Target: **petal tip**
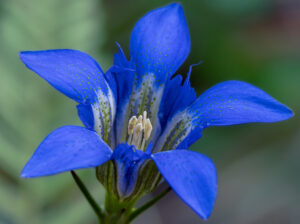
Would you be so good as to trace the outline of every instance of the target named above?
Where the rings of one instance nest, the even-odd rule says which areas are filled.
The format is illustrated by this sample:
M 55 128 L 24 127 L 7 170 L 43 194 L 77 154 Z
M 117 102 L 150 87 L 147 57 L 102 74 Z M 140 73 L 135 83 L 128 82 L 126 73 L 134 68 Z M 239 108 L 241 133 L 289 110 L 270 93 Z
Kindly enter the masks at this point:
M 20 51 L 18 55 L 20 60 L 25 64 L 25 66 L 29 68 L 30 70 L 31 68 L 28 64 L 33 58 L 32 59 L 33 55 L 33 51 Z
M 287 119 L 291 118 L 295 116 L 295 112 L 291 109 L 287 107 L 288 113 L 288 118 Z
M 180 3 L 174 2 L 176 3 L 172 3 L 162 8 L 166 9 L 165 10 L 166 14 L 168 14 L 172 16 L 176 16 L 181 19 L 182 19 L 182 15 L 184 17 L 183 19 L 185 20 L 183 7 L 182 6 Z
M 280 119 L 277 120 L 279 121 L 284 121 L 289 119 L 295 116 L 295 114 L 293 110 L 286 106 L 282 104 L 282 112 L 281 112 L 282 114 L 280 118 Z
M 201 217 L 204 221 L 209 219 L 211 215 L 215 204 L 215 200 L 213 200 L 213 202 L 210 206 L 209 204 L 209 208 L 205 209 L 200 209 L 194 208 L 188 205 L 197 215 Z
M 30 175 L 27 174 L 24 169 L 26 168 L 24 168 L 20 175 L 20 177 L 26 179 L 26 178 L 30 178 Z
M 177 2 L 174 2 L 166 6 L 167 7 L 174 10 L 181 10 L 182 8 L 182 7 L 181 3 Z
M 21 173 L 20 177 L 23 178 L 27 178 L 27 176 L 25 174 Z
M 23 62 L 23 58 L 26 53 L 26 51 L 22 51 L 18 53 L 18 55 L 21 61 L 22 60 Z
M 32 178 L 36 176 L 34 174 L 33 176 L 32 170 L 31 172 L 29 168 L 28 170 L 28 162 L 24 167 L 22 171 L 21 172 L 20 177 L 26 179 Z

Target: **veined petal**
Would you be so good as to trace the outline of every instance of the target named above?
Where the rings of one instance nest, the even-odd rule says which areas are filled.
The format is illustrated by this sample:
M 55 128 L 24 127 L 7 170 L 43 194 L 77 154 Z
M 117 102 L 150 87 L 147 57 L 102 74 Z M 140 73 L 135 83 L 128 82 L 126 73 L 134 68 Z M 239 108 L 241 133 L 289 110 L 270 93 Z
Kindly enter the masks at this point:
M 155 151 L 159 151 L 173 149 L 178 147 L 180 143 L 188 146 L 192 144 L 201 137 L 202 130 L 210 126 L 221 126 L 238 124 L 256 122 L 275 122 L 285 120 L 293 116 L 293 112 L 288 108 L 274 99 L 263 91 L 247 83 L 239 81 L 227 81 L 216 85 L 205 92 L 190 106 L 182 112 L 177 114 L 169 121 L 165 130 L 155 147 Z
M 115 148 L 115 135 L 113 126 L 116 115 L 116 100 L 115 96 L 110 88 L 109 87 L 107 95 L 100 91 L 97 94 L 97 99 L 91 106 L 94 119 L 94 129 L 99 135 L 111 148 Z
M 115 79 L 118 93 L 117 96 L 118 105 L 128 103 L 132 90 L 134 76 L 135 74 L 135 70 L 131 62 L 127 60 L 127 59 L 120 45 L 118 44 L 117 43 L 118 49 L 118 53 L 114 53 L 114 66 L 112 67 L 111 72 Z
M 126 144 L 119 144 L 113 152 L 112 158 L 110 158 L 114 161 L 117 170 L 118 188 L 119 195 L 121 198 L 125 198 L 129 196 L 134 190 L 137 183 L 138 175 L 141 167 L 145 160 L 149 158 L 148 154 L 140 150 L 135 149 L 135 147 L 131 145 Z
M 130 83 L 130 98 L 122 108 L 122 111 L 126 111 L 126 115 L 122 116 L 123 122 L 119 129 L 119 135 L 124 143 L 127 137 L 127 123 L 130 117 L 142 115 L 145 110 L 157 134 L 160 132 L 160 123 L 157 117 L 159 108 L 163 94 L 165 84 L 184 61 L 188 55 L 190 48 L 190 39 L 187 25 L 181 5 L 175 3 L 164 7 L 151 11 L 138 21 L 133 30 L 130 43 L 131 65 L 134 65 L 135 72 L 128 76 Z M 122 58 L 120 53 L 118 59 L 121 60 Z
M 21 176 L 24 178 L 30 178 L 51 175 L 67 171 L 98 166 L 104 163 L 110 159 L 112 152 L 108 145 L 100 139 L 96 132 L 87 129 L 82 127 L 72 126 L 65 126 L 57 129 L 47 136 L 43 142 L 38 147 L 23 169 Z
M 211 126 L 222 126 L 239 124 L 257 122 L 263 122 L 265 123 L 282 121 L 290 118 L 293 116 L 293 112 L 288 108 L 257 87 L 241 81 L 227 81 L 218 84 L 209 89 L 200 96 L 195 103 L 191 105 L 187 112 L 191 117 L 193 129 L 189 137 L 189 145 L 198 139 L 198 132 L 202 129 Z
M 134 66 L 134 62 L 127 60 L 120 46 L 118 44 L 119 51 L 114 58 L 114 65 L 112 69 L 112 72 L 114 75 L 118 89 L 118 102 L 117 115 L 116 117 L 118 125 L 116 128 L 116 133 L 117 145 L 127 140 L 127 127 L 129 119 L 134 116 L 142 115 L 144 111 L 147 111 L 148 118 L 154 123 L 157 116 L 158 109 L 161 99 L 164 87 L 159 85 L 158 87 L 154 85 L 154 75 L 152 74 L 142 77 L 140 85 L 137 84 L 139 77 Z
M 160 126 L 155 126 L 153 133 L 152 138 L 154 142 L 158 139 L 164 130 L 168 121 L 176 114 L 183 110 L 196 100 L 196 93 L 191 86 L 188 77 L 182 85 L 182 76 L 178 75 L 169 80 L 166 84 L 161 103 L 159 109 L 158 117 L 159 117 Z
M 174 115 L 182 111 L 192 104 L 196 99 L 196 94 L 195 90 L 191 86 L 190 82 L 190 78 L 192 70 L 192 67 L 198 65 L 203 62 L 199 62 L 190 66 L 189 71 L 185 80 L 183 84 L 181 84 L 183 79 L 181 75 L 178 75 L 167 81 L 163 94 L 161 103 L 159 109 L 158 115 L 160 124 L 159 128 L 155 127 L 152 138 L 155 142 L 162 133 L 160 132 L 164 131 L 167 121 L 172 119 Z
M 75 50 L 64 49 L 62 50 L 55 50 L 33 51 L 25 51 L 20 53 L 20 58 L 28 68 L 35 72 L 55 88 L 67 96 L 80 103 L 94 103 L 97 99 L 97 94 L 100 90 L 104 95 L 108 95 L 108 86 L 105 80 L 104 75 L 100 67 L 95 60 L 85 53 Z
M 189 120 L 181 116 L 182 112 L 196 100 L 196 94 L 195 90 L 191 86 L 190 81 L 190 77 L 193 65 L 191 65 L 186 79 L 182 86 L 182 76 L 180 75 L 175 76 L 175 77 L 167 82 L 166 85 L 163 96 L 159 111 L 159 118 L 161 126 L 161 130 L 154 129 L 153 138 L 155 141 L 158 140 L 154 148 L 154 152 L 163 151 L 177 148 L 186 136 L 188 132 L 186 127 L 189 123 Z M 185 148 L 189 147 L 185 144 L 181 144 L 181 148 Z M 174 128 L 170 132 L 170 127 Z M 172 126 L 175 125 L 175 128 Z
M 159 114 L 160 120 L 162 124 L 163 128 L 168 118 L 170 118 L 176 113 L 183 110 L 196 100 L 196 94 L 195 89 L 191 87 L 190 82 L 188 77 L 183 84 L 182 86 L 181 82 L 182 84 L 182 77 L 181 75 L 177 75 L 172 79 L 167 82 L 164 92 L 161 105 L 160 104 Z
M 100 67 L 95 60 L 85 53 L 75 50 L 63 49 L 65 50 L 28 51 L 22 52 L 20 54 L 20 58 L 28 68 L 35 72 L 55 88 L 67 96 L 80 103 L 86 105 L 91 104 L 94 118 L 94 127 L 93 127 L 105 142 L 112 146 L 114 137 L 112 127 L 114 122 L 116 106 L 115 105 L 115 93 L 116 86 L 113 78 L 108 75 L 104 75 Z
M 156 153 L 151 156 L 157 167 L 170 186 L 178 196 L 200 216 L 204 219 L 207 219 L 210 215 L 216 198 L 217 190 L 217 176 L 215 167 L 212 161 L 205 156 L 199 153 L 186 150 L 172 150 L 172 151 Z
M 167 81 L 162 100 L 159 111 L 159 117 L 162 125 L 162 129 L 163 129 L 167 120 L 173 117 L 173 115 L 185 109 L 190 105 L 196 100 L 196 94 L 195 90 L 191 86 L 190 82 L 190 78 L 192 70 L 193 67 L 202 63 L 203 62 L 199 62 L 199 63 L 191 65 L 188 72 L 187 77 L 183 84 L 181 84 L 183 79 L 181 75 L 178 75 Z
M 133 86 L 133 82 L 135 71 L 132 67 L 131 63 L 127 60 L 125 55 L 119 44 L 117 44 L 119 49 L 117 53 L 114 56 L 114 67 L 112 70 L 112 74 L 114 75 L 116 82 L 118 94 L 117 95 L 117 99 L 118 105 L 117 110 L 116 123 L 118 124 L 116 127 L 116 139 L 118 140 L 117 144 L 127 141 L 125 139 L 126 135 L 122 140 L 122 133 L 127 130 L 128 114 L 128 109 L 130 98 L 132 92 Z
M 135 26 L 132 32 L 130 44 L 130 54 L 136 64 L 137 71 L 140 76 L 147 74 L 155 74 L 155 84 L 159 85 L 165 82 L 180 66 L 184 62 L 190 51 L 190 39 L 188 27 L 185 18 L 183 10 L 181 5 L 177 3 L 173 3 L 164 7 L 157 9 L 151 11 L 139 20 Z M 140 85 L 140 80 L 137 80 L 137 85 Z

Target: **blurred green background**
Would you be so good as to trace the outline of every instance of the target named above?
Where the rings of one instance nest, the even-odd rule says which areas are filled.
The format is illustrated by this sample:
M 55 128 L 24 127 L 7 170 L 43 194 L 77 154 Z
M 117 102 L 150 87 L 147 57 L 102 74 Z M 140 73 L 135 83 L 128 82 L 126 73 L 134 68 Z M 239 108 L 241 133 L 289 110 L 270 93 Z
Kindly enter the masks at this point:
M 166 4 L 171 1 L 103 0 L 0 0 L 0 180 L 0 223 L 11 224 L 68 224 L 95 223 L 96 217 L 74 183 L 69 173 L 45 178 L 24 180 L 19 177 L 20 171 L 42 139 L 51 131 L 60 126 L 71 124 L 81 125 L 75 111 L 75 103 L 60 94 L 39 77 L 25 68 L 18 58 L 18 52 L 22 50 L 35 50 L 57 48 L 70 48 L 82 50 L 95 57 L 105 71 L 112 64 L 113 54 L 117 49 L 114 42 L 118 41 L 128 54 L 130 33 L 136 21 L 148 11 Z M 300 107 L 300 0 L 191 0 L 182 2 L 189 25 L 192 42 L 192 49 L 189 58 L 179 72 L 185 75 L 190 64 L 203 60 L 203 64 L 193 69 L 192 82 L 198 93 L 221 81 L 235 79 L 249 82 L 261 88 L 293 109 L 296 114 Z M 300 138 L 299 117 L 295 115 L 294 119 L 274 124 L 252 124 L 232 127 L 212 128 L 204 131 L 202 138 L 191 148 L 210 156 L 217 166 L 219 179 L 218 196 L 213 214 L 206 224 L 295 224 L 300 222 L 300 149 Z M 170 193 L 154 207 L 139 217 L 134 223 L 151 224 L 203 223 L 174 193 Z M 100 202 L 103 202 L 104 191 L 94 177 L 93 169 L 78 172 Z

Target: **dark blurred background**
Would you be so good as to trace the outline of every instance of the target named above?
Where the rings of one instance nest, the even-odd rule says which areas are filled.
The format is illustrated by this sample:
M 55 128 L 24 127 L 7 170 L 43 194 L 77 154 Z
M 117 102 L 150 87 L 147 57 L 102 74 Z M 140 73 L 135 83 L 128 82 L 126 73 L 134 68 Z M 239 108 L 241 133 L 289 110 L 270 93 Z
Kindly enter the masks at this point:
M 104 70 L 108 69 L 112 63 L 113 53 L 117 51 L 115 41 L 119 42 L 128 54 L 130 33 L 136 21 L 148 11 L 168 3 L 170 1 L 104 0 L 0 0 L 0 179 L 0 223 L 11 224 L 72 224 L 95 223 L 96 217 L 74 183 L 69 173 L 38 179 L 24 180 L 19 177 L 20 171 L 34 150 L 45 136 L 57 127 L 70 124 L 81 125 L 75 111 L 75 103 L 58 93 L 39 77 L 25 68 L 18 58 L 18 52 L 22 50 L 36 50 L 56 48 L 70 48 L 82 50 L 96 58 Z M 300 0 L 191 0 L 182 2 L 190 29 L 192 48 L 190 56 L 179 72 L 185 75 L 190 64 L 203 60 L 203 64 L 193 69 L 192 83 L 199 94 L 206 89 L 221 81 L 235 79 L 249 82 L 261 88 L 280 101 L 292 108 L 296 114 L 300 107 Z M 292 120 L 271 124 L 253 124 L 230 127 L 211 128 L 205 131 L 202 138 L 192 148 L 212 158 L 217 167 L 219 180 L 218 196 L 213 214 L 206 224 L 296 224 L 300 222 L 300 161 L 300 138 L 299 117 L 295 116 Z M 170 193 L 154 207 L 139 217 L 134 223 L 151 224 L 203 223 L 174 193 Z M 104 198 L 104 191 L 94 177 L 94 171 L 91 169 L 78 172 L 100 203 Z

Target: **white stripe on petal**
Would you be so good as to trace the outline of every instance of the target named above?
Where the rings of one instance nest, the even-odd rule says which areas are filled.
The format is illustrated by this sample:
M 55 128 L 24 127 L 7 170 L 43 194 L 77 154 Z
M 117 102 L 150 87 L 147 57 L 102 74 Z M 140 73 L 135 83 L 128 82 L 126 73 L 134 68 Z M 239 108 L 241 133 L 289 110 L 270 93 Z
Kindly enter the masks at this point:
M 113 127 L 116 111 L 115 100 L 112 92 L 110 88 L 108 88 L 108 92 L 106 96 L 99 88 L 98 90 L 96 94 L 97 94 L 97 99 L 96 103 L 92 105 L 93 114 L 94 116 L 94 129 L 103 140 L 109 145 L 113 148 L 115 144 L 114 142 Z

